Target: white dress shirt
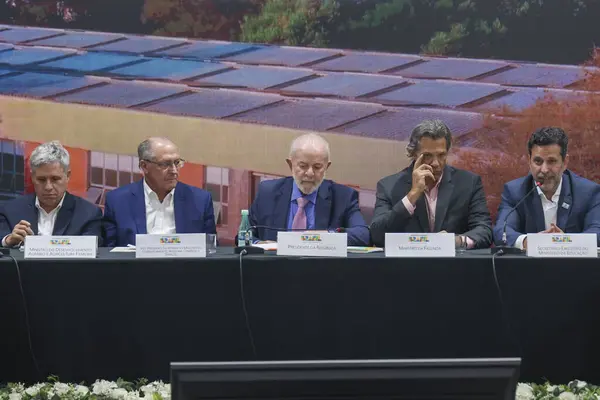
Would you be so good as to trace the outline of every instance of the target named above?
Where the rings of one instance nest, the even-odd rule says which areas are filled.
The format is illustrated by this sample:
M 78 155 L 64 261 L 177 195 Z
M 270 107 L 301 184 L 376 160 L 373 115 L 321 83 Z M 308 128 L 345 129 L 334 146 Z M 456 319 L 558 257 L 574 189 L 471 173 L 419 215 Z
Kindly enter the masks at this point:
M 66 193 L 65 193 L 62 198 L 57 207 L 51 211 L 47 213 L 41 206 L 38 198 L 36 195 L 35 206 L 38 211 L 38 231 L 37 235 L 48 236 L 53 235 L 54 227 L 58 213 L 61 208 L 63 204 Z M 2 247 L 8 247 L 6 241 L 8 235 L 3 238 L 2 243 Z
M 175 189 L 168 193 L 162 202 L 160 202 L 157 195 L 147 184 L 145 180 L 143 182 L 145 198 L 146 218 L 147 234 L 172 234 L 176 233 L 174 210 L 174 195 Z
M 545 228 L 546 230 L 550 228 L 552 224 L 556 224 L 557 220 L 558 204 L 562 186 L 562 178 L 550 201 L 543 192 L 540 187 L 537 187 L 537 192 L 540 197 L 545 221 Z M 515 243 L 515 247 L 522 249 L 524 248 L 523 243 L 527 235 L 520 235 L 517 239 Z

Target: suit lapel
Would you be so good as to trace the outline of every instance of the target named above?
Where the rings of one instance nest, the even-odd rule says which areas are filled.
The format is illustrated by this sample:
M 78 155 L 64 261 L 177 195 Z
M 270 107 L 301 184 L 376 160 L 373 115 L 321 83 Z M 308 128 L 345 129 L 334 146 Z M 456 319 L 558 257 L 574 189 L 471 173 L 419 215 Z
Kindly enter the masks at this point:
M 546 229 L 545 226 L 545 219 L 541 199 L 538 190 L 534 190 L 530 195 L 531 199 L 528 201 L 532 206 L 530 207 L 530 211 L 532 214 L 535 222 L 535 226 L 536 232 L 540 232 Z M 530 184 L 533 185 L 533 177 Z M 529 190 L 531 190 L 532 186 L 529 186 Z
M 31 201 L 29 202 L 26 214 L 23 219 L 29 222 L 30 222 L 32 231 L 33 231 L 34 235 L 38 235 L 38 211 L 35 205 L 36 200 L 36 196 L 34 195 L 32 196 L 31 197 Z
M 185 206 L 185 200 L 186 194 L 183 186 L 178 183 L 176 187 L 173 200 L 175 223 L 177 233 L 185 233 L 187 232 L 185 228 L 186 227 Z
M 569 174 L 564 173 L 562 179 L 562 187 L 561 192 L 559 198 L 557 216 L 557 225 L 564 233 L 567 226 L 568 220 L 572 207 L 572 203 L 571 180 Z
M 327 230 L 329 227 L 329 219 L 330 221 L 332 203 L 331 196 L 331 182 L 327 181 L 324 181 L 319 189 L 317 196 L 317 199 L 315 207 L 315 229 L 320 230 Z
M 291 196 L 292 190 L 292 178 L 287 178 L 281 186 L 279 190 L 275 195 L 274 199 L 273 222 L 273 226 L 280 229 L 287 229 L 287 222 L 289 213 Z
M 136 184 L 132 186 L 131 191 L 131 200 L 130 204 L 131 208 L 131 215 L 133 216 L 136 226 L 138 234 L 147 234 L 146 221 L 146 209 L 144 192 L 143 183 L 143 179 Z
M 58 235 L 56 236 L 64 235 L 73 217 L 75 206 L 75 200 L 72 195 L 67 192 L 65 195 L 62 205 L 58 212 L 54 226 L 53 231 L 53 235 Z
M 400 179 L 393 191 L 392 196 L 394 200 L 394 204 L 402 200 L 410 190 L 412 186 L 412 168 L 414 164 L 411 164 L 404 172 L 406 175 L 404 179 Z M 428 232 L 430 231 L 425 200 L 425 196 L 423 195 L 418 200 L 415 206 L 415 211 L 414 216 L 419 224 L 422 232 Z
M 438 232 L 442 230 L 442 225 L 445 219 L 447 211 L 450 205 L 450 200 L 452 196 L 453 192 L 454 186 L 452 182 L 452 170 L 446 166 L 442 179 L 442 181 L 439 186 L 436 207 L 435 221 L 434 228 L 434 232 Z

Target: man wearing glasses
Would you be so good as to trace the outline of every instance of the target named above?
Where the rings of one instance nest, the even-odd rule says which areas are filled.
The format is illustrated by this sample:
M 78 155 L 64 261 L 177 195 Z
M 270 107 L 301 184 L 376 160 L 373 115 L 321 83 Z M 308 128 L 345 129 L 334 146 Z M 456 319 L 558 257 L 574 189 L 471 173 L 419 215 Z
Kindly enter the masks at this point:
M 155 137 L 144 140 L 138 147 L 139 166 L 144 176 L 142 180 L 116 189 L 108 193 L 106 197 L 103 225 L 104 243 L 108 247 L 135 245 L 135 234 L 210 233 L 216 233 L 212 197 L 207 191 L 178 182 L 179 172 L 186 162 L 180 156 L 177 146 L 168 139 Z

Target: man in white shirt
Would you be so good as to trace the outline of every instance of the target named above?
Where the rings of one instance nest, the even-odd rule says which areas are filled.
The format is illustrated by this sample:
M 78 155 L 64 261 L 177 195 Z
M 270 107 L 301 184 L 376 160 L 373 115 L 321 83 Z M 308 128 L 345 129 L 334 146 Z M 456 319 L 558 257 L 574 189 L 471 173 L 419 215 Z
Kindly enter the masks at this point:
M 106 198 L 103 224 L 105 243 L 109 247 L 135 245 L 135 234 L 212 233 L 216 233 L 213 205 L 210 193 L 204 190 L 178 182 L 180 169 L 184 167 L 185 161 L 180 155 L 177 146 L 167 138 L 154 137 L 144 140 L 138 147 L 138 154 L 141 170 L 144 176 L 142 180 L 116 189 L 107 194 Z
M 568 137 L 562 129 L 554 127 L 543 127 L 531 134 L 528 144 L 530 174 L 505 184 L 494 230 L 494 237 L 497 244 L 503 244 L 504 224 L 506 220 L 506 244 L 522 249 L 527 249 L 527 233 L 595 233 L 600 238 L 600 185 L 577 175 L 567 169 L 569 159 L 568 152 Z M 511 213 L 514 206 L 524 197 L 523 202 Z
M 29 164 L 35 193 L 17 198 L 4 204 L 0 209 L 0 233 L 3 247 L 16 247 L 22 244 L 28 235 L 67 235 L 71 236 L 88 235 L 101 236 L 101 210 L 96 206 L 83 199 L 68 193 L 67 188 L 70 175 L 70 158 L 66 149 L 57 141 L 42 144 L 33 151 L 30 157 Z

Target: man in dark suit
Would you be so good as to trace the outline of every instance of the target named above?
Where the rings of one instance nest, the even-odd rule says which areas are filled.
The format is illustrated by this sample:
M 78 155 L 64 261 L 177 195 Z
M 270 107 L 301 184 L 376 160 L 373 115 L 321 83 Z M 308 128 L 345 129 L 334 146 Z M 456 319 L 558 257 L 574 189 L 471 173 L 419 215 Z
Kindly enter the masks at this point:
M 384 246 L 386 232 L 422 233 L 427 232 L 446 232 L 456 234 L 457 245 L 463 245 L 469 248 L 482 248 L 489 247 L 492 241 L 491 219 L 487 205 L 481 179 L 478 175 L 446 165 L 447 156 L 451 146 L 452 136 L 450 130 L 442 121 L 435 120 L 421 122 L 412 132 L 407 149 L 408 156 L 414 160 L 408 168 L 396 174 L 381 179 L 377 184 L 376 201 L 371 228 L 372 239 L 375 245 Z
M 105 245 L 111 247 L 135 244 L 135 234 L 211 233 L 216 234 L 216 229 L 212 199 L 210 193 L 202 189 L 178 182 L 180 168 L 184 166 L 185 161 L 180 157 L 177 147 L 167 138 L 149 138 L 141 143 L 138 147 L 139 162 L 144 178 L 140 181 L 115 189 L 107 194 L 105 203 L 104 224 Z
M 102 213 L 97 206 L 81 198 L 66 192 L 70 176 L 70 157 L 66 149 L 59 142 L 49 142 L 36 147 L 30 156 L 30 169 L 35 193 L 23 196 L 10 201 L 0 207 L 0 235 L 3 247 L 16 247 L 25 241 L 25 237 L 31 235 L 62 235 L 71 236 L 90 235 L 100 237 Z
M 275 229 L 258 228 L 254 233 L 256 238 L 262 241 L 275 241 L 277 237 L 277 230 L 302 230 L 345 231 L 348 236 L 348 246 L 367 246 L 370 242 L 369 232 L 359 208 L 357 191 L 324 178 L 326 172 L 331 164 L 329 146 L 326 140 L 317 134 L 307 134 L 296 138 L 292 144 L 289 157 L 286 161 L 293 176 L 262 182 L 259 187 L 258 192 L 250 210 L 250 224 L 267 226 Z
M 595 233 L 598 237 L 598 245 L 600 245 L 600 185 L 577 175 L 567 169 L 568 163 L 568 137 L 562 129 L 553 127 L 545 127 L 539 129 L 532 134 L 528 142 L 529 162 L 530 174 L 505 184 L 494 230 L 494 239 L 497 244 L 504 244 L 503 235 L 505 220 L 506 222 L 506 244 L 523 249 L 527 249 L 527 233 Z M 509 215 L 510 210 L 524 197 L 524 201 Z M 540 185 L 530 194 L 536 183 Z

